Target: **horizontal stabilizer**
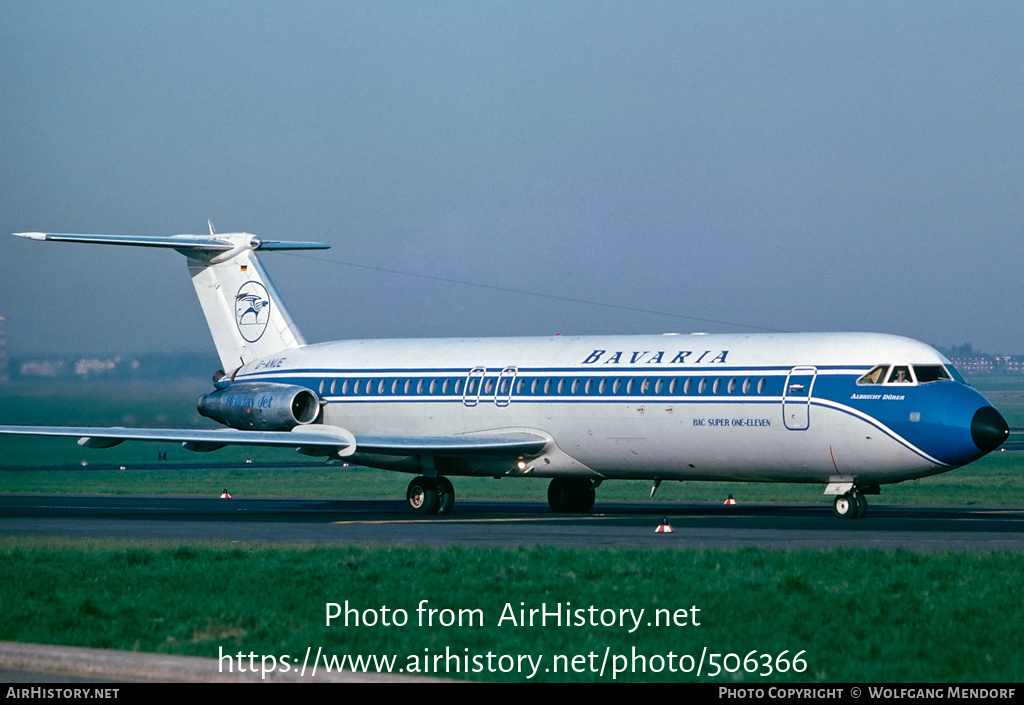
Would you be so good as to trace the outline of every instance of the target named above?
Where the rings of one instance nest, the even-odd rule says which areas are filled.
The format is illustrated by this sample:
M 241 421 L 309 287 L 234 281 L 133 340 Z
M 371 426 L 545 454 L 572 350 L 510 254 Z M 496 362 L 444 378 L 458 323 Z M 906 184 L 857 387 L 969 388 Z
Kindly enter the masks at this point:
M 84 234 L 27 232 L 12 235 L 32 240 L 69 242 L 131 246 L 218 251 L 227 251 L 236 248 L 239 243 L 228 240 L 228 235 L 190 235 L 156 236 Z M 254 236 L 250 236 L 247 249 L 280 251 L 290 250 L 330 249 L 328 244 L 315 242 L 263 240 Z
M 187 258 L 187 265 L 223 369 L 229 371 L 254 361 L 305 345 L 305 341 L 257 257 L 257 251 L 315 250 L 328 249 L 329 245 L 317 242 L 265 240 L 248 233 L 215 233 L 211 225 L 209 234 L 187 234 L 160 236 L 25 232 L 13 235 L 30 240 L 173 249 Z

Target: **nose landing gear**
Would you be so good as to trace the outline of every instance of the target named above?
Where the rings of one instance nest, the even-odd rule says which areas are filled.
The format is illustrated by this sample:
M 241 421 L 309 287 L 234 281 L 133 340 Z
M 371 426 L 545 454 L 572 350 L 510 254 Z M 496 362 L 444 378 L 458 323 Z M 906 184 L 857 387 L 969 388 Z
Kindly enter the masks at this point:
M 868 507 L 868 503 L 864 494 L 854 487 L 851 491 L 836 496 L 834 502 L 834 511 L 837 517 L 845 519 L 860 518 L 866 514 Z

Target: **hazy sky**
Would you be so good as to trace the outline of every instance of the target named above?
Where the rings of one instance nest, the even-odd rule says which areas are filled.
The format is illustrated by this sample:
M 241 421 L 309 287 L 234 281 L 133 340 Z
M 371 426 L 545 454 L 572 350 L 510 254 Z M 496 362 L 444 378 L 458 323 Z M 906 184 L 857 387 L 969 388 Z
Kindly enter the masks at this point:
M 0 2 L 0 304 L 11 352 L 213 350 L 181 256 L 169 251 L 26 242 L 6 235 L 16 231 L 170 234 L 205 231 L 208 217 L 220 231 L 247 231 L 267 238 L 323 240 L 333 249 L 305 256 L 270 252 L 262 258 L 309 342 L 339 338 L 753 330 L 859 330 L 897 333 L 945 346 L 969 341 L 990 352 L 1024 353 L 1024 5 L 1018 2 L 358 2 Z M 356 264 L 720 321 L 712 323 L 472 287 L 358 268 Z

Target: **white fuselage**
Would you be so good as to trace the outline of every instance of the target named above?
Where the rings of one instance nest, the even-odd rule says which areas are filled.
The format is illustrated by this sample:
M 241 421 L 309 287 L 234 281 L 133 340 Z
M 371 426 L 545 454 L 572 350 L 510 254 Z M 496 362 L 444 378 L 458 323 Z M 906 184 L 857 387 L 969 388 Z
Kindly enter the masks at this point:
M 310 345 L 247 364 L 234 375 L 234 383 L 261 381 L 301 385 L 316 392 L 325 403 L 319 422 L 361 435 L 386 433 L 397 436 L 455 436 L 520 430 L 541 435 L 552 442 L 542 455 L 515 463 L 506 458 L 483 458 L 449 465 L 444 474 L 563 476 L 606 478 L 690 479 L 881 484 L 945 471 L 981 456 L 969 433 L 974 412 L 989 402 L 960 381 L 864 385 L 857 381 L 875 365 L 950 365 L 930 346 L 902 337 L 874 334 L 695 335 L 405 340 L 357 340 Z M 358 462 L 414 472 L 416 466 L 358 456 Z

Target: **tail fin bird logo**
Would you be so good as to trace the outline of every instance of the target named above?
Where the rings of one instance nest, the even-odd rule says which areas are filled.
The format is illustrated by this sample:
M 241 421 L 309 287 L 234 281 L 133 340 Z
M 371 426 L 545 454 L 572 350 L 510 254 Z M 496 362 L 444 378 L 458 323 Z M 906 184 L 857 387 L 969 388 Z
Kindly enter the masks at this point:
M 243 339 L 251 343 L 258 341 L 265 331 L 269 321 L 271 304 L 268 293 L 264 286 L 258 282 L 250 281 L 242 285 L 235 296 L 235 313 L 236 325 Z

